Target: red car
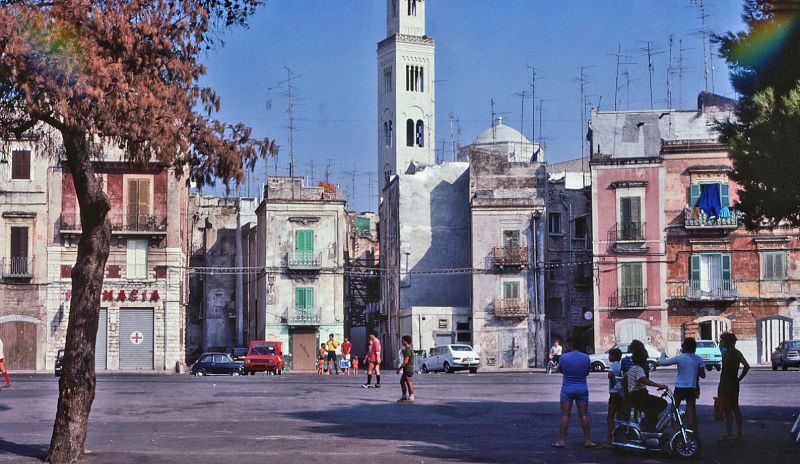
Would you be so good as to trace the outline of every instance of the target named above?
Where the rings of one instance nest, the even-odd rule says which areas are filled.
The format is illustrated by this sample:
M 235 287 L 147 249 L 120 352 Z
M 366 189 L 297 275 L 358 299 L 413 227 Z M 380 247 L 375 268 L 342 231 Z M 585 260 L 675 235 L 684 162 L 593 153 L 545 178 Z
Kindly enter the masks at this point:
M 248 352 L 244 359 L 243 370 L 245 374 L 253 375 L 257 372 L 268 372 L 281 375 L 284 368 L 284 358 L 282 350 L 282 343 L 275 341 L 251 341 Z

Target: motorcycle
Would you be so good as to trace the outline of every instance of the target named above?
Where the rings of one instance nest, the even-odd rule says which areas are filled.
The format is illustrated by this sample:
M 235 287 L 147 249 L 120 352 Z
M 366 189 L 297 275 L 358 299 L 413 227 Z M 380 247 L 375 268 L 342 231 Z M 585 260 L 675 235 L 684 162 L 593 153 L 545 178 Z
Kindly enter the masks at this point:
M 667 401 L 667 407 L 659 416 L 655 432 L 645 432 L 636 418 L 642 414 L 634 414 L 634 418 L 627 421 L 616 420 L 612 438 L 612 447 L 617 450 L 651 451 L 669 453 L 684 459 L 693 459 L 700 453 L 700 442 L 696 432 L 688 428 L 684 421 L 683 413 L 679 410 L 672 392 L 666 388 L 661 396 Z

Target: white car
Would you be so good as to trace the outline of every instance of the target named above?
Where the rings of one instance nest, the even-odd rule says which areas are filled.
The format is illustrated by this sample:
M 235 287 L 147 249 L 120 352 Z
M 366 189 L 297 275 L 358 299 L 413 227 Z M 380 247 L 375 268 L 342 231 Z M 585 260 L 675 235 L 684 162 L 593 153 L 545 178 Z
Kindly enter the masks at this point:
M 590 355 L 591 369 L 596 372 L 601 372 L 606 370 L 610 364 L 609 359 L 608 352 L 599 354 Z M 660 356 L 659 350 L 651 344 L 645 344 L 645 347 L 648 353 L 648 363 L 650 371 L 656 370 Z M 628 343 L 623 344 L 618 344 L 613 347 L 621 350 L 623 358 L 630 356 L 628 353 Z
M 431 349 L 429 355 L 422 360 L 422 372 L 426 373 L 437 371 L 442 371 L 450 373 L 460 370 L 468 370 L 472 373 L 476 373 L 480 365 L 480 359 L 478 354 L 470 345 L 456 344 L 450 344 L 436 347 Z

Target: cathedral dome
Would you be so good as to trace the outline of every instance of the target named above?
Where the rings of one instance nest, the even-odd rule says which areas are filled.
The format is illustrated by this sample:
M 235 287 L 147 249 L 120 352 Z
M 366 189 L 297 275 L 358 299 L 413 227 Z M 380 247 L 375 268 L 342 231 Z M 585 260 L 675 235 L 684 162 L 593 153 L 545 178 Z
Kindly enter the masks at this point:
M 529 144 L 532 142 L 520 132 L 512 127 L 504 125 L 501 121 L 493 128 L 489 128 L 484 131 L 474 140 L 473 145 L 487 145 L 507 143 L 524 144 Z

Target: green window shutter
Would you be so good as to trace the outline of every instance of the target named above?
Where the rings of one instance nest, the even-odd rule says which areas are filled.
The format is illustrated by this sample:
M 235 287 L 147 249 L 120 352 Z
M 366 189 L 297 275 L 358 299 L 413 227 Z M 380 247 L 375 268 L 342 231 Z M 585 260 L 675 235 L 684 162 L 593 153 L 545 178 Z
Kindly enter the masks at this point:
M 698 184 L 691 184 L 690 189 L 690 206 L 693 207 L 697 206 L 701 193 L 701 186 Z
M 640 263 L 628 263 L 622 265 L 621 287 L 624 289 L 634 289 L 643 288 L 642 281 L 642 268 Z
M 305 289 L 305 308 L 308 309 L 312 309 L 314 306 L 314 287 L 310 287 Z
M 723 182 L 720 186 L 720 201 L 722 207 L 730 207 L 730 186 Z
M 780 252 L 775 254 L 776 260 L 775 258 L 776 268 L 776 277 L 781 278 L 786 278 L 785 268 L 786 270 L 785 263 L 785 253 Z
M 730 254 L 721 254 L 722 272 L 722 277 L 723 283 L 730 283 L 732 279 L 732 263 Z
M 303 288 L 296 288 L 295 291 L 295 308 L 300 309 L 304 309 L 305 307 L 305 289 Z
M 295 236 L 295 251 L 306 251 L 313 252 L 314 248 L 314 243 L 313 230 L 297 230 Z
M 699 282 L 701 278 L 701 256 L 696 254 L 695 255 L 691 255 L 690 260 L 690 274 L 692 282 Z
M 370 229 L 370 219 L 367 217 L 363 217 L 357 216 L 356 219 L 356 227 L 359 231 L 364 232 L 369 231 Z

